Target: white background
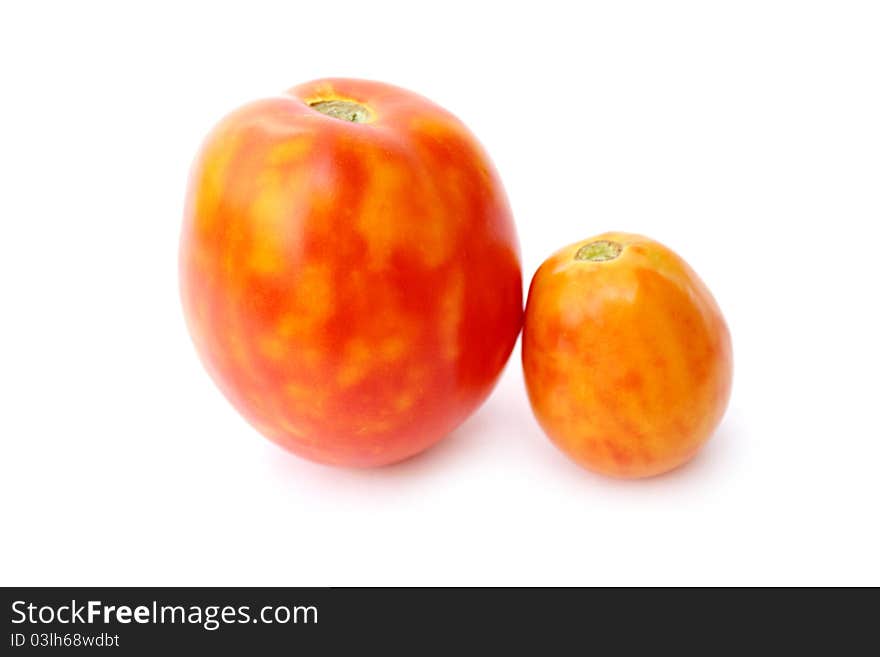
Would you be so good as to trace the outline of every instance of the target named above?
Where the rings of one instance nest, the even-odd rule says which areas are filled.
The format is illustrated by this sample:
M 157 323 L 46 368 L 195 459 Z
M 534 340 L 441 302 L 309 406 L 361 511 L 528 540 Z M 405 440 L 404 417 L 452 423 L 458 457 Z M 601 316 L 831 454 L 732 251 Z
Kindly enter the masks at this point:
M 880 11 L 876 2 L 555 3 L 349 2 L 298 3 L 3 3 L 0 12 L 0 286 L 3 310 L 0 325 L 0 582 L 7 585 L 676 584 L 880 584 L 878 525 L 880 274 Z M 496 391 L 482 408 L 438 447 L 401 465 L 370 471 L 337 470 L 299 460 L 262 438 L 237 415 L 204 373 L 184 328 L 177 292 L 177 241 L 188 168 L 204 134 L 221 115 L 246 101 L 328 74 L 379 79 L 417 90 L 459 115 L 484 142 L 506 183 L 521 239 L 526 284 L 544 257 L 566 244 L 609 229 L 643 232 L 673 247 L 693 265 L 716 295 L 732 330 L 736 368 L 732 404 L 717 434 L 697 459 L 674 474 L 636 483 L 607 480 L 578 469 L 544 439 L 527 406 L 517 348 Z

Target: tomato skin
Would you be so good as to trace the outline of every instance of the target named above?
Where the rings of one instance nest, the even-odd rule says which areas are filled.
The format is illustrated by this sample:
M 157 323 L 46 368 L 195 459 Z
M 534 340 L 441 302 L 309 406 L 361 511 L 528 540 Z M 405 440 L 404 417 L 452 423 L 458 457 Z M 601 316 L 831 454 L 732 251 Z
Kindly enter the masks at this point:
M 280 96 L 253 102 L 225 117 L 207 138 L 191 172 L 180 247 L 181 296 L 188 326 L 202 361 L 227 398 L 264 435 L 303 457 L 330 464 L 361 467 L 389 464 L 416 454 L 445 436 L 481 404 L 498 378 L 518 335 L 522 317 L 522 280 L 516 231 L 502 184 L 485 152 L 459 120 L 427 99 L 391 85 L 361 80 L 325 79 L 301 85 Z M 308 104 L 334 100 L 356 101 L 371 110 L 372 122 L 355 123 L 325 115 Z
M 623 233 L 608 233 L 564 247 L 545 261 L 533 277 L 528 295 L 523 330 L 522 360 L 528 394 L 537 419 L 554 444 L 585 468 L 607 475 L 625 478 L 649 477 L 672 469 L 691 459 L 719 424 L 728 403 L 732 380 L 732 352 L 729 330 L 711 293 L 684 260 L 663 245 L 642 236 Z M 587 244 L 608 241 L 624 247 L 616 258 L 595 262 L 574 259 L 576 254 Z

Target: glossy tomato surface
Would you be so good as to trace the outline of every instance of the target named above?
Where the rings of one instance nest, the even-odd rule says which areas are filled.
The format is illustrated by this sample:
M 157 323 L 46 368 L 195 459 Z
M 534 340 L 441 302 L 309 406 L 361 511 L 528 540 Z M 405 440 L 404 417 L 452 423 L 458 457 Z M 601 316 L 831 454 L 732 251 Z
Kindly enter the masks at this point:
M 538 421 L 557 446 L 578 463 L 594 471 L 617 477 L 645 477 L 665 472 L 689 460 L 712 434 L 726 410 L 732 382 L 732 355 L 729 331 L 714 298 L 692 269 L 673 251 L 646 237 L 623 233 L 609 233 L 567 246 L 546 260 L 535 274 L 530 287 L 523 330 L 523 366 L 529 397 Z
M 329 78 L 298 86 L 286 93 L 249 104 L 225 117 L 207 138 L 191 172 L 180 250 L 181 290 L 185 314 L 195 345 L 210 374 L 234 406 L 263 434 L 296 453 L 316 461 L 347 466 L 375 466 L 402 460 L 432 445 L 463 421 L 488 395 L 508 357 L 521 326 L 522 288 L 517 238 L 507 199 L 496 171 L 481 146 L 457 118 L 421 96 L 384 83 Z

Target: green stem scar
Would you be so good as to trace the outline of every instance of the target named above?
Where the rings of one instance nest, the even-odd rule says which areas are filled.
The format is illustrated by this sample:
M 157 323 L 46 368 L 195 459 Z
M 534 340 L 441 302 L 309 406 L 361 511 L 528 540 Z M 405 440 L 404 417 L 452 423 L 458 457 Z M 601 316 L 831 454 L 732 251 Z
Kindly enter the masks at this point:
M 316 101 L 309 103 L 310 107 L 315 110 L 333 118 L 356 123 L 364 123 L 369 121 L 372 117 L 371 111 L 366 107 L 353 101 L 343 100 L 328 100 L 324 101 Z
M 622 245 L 616 242 L 605 240 L 594 241 L 579 248 L 575 254 L 573 259 L 581 261 L 601 262 L 616 259 L 623 249 Z

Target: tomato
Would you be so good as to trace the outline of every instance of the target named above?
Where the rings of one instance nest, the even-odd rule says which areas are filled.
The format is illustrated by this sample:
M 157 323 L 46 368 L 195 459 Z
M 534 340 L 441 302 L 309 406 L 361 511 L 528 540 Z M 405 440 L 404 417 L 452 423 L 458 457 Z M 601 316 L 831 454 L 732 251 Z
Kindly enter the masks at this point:
M 506 196 L 494 166 L 468 129 L 451 114 L 417 94 L 379 82 L 328 78 L 298 86 L 281 95 L 250 103 L 224 118 L 208 136 L 191 172 L 180 246 L 180 279 L 184 311 L 195 346 L 213 379 L 236 408 L 263 434 L 295 453 L 316 461 L 346 466 L 376 466 L 402 460 L 431 446 L 463 421 L 488 395 L 512 350 L 522 319 L 522 283 L 517 236 Z
M 529 398 L 537 419 L 553 442 L 572 459 L 589 469 L 611 476 L 631 478 L 652 476 L 674 468 L 689 460 L 712 434 L 726 410 L 732 382 L 732 351 L 728 329 L 716 302 L 692 269 L 670 249 L 643 236 L 621 233 L 608 233 L 563 248 L 541 264 L 530 285 L 523 330 L 522 361 Z

